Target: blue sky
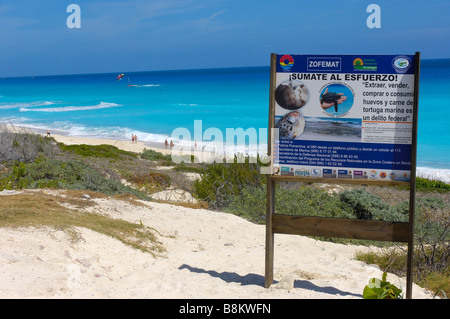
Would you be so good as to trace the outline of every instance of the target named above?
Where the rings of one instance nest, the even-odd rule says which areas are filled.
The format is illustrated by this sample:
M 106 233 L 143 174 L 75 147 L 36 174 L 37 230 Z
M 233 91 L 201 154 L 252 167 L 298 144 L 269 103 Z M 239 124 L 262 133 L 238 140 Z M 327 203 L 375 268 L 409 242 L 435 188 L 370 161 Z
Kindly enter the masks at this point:
M 339 0 L 298 1 L 246 0 L 120 0 L 114 1 L 92 0 L 0 0 L 0 77 L 37 75 L 141 71 L 252 66 L 268 66 L 271 52 L 297 54 L 411 54 L 420 50 L 424 59 L 450 58 L 450 0 L 421 1 L 417 0 Z M 81 7 L 81 29 L 69 29 L 66 24 L 67 6 L 73 2 Z M 367 14 L 366 9 L 373 2 L 381 7 L 381 29 L 369 29 L 366 24 Z

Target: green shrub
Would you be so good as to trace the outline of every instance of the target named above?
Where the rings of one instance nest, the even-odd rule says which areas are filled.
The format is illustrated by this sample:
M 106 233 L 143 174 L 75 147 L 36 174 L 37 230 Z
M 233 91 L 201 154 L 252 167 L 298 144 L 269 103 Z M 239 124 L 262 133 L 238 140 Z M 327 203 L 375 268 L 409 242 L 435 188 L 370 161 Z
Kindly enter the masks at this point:
M 275 209 L 276 213 L 286 215 L 325 217 L 344 218 L 357 218 L 343 208 L 339 200 L 338 196 L 329 194 L 323 190 L 311 187 L 303 187 L 300 189 L 288 189 L 278 188 L 275 194 Z M 266 188 L 264 184 L 262 187 L 255 187 L 247 186 L 241 189 L 238 194 L 231 196 L 230 202 L 225 209 L 226 212 L 232 213 L 247 219 L 253 222 L 261 224 L 265 222 L 266 202 Z
M 127 193 L 132 194 L 140 198 L 147 198 L 144 194 L 134 189 L 112 180 L 104 178 L 101 174 L 83 162 L 73 161 L 66 162 L 50 159 L 40 158 L 31 163 L 16 163 L 9 172 L 2 175 L 0 179 L 0 186 L 10 189 L 15 188 L 42 188 L 44 187 L 51 188 L 81 189 L 101 192 L 110 195 L 121 193 Z
M 402 292 L 402 290 L 397 287 L 386 280 L 387 274 L 388 273 L 384 272 L 381 280 L 377 278 L 370 278 L 368 285 L 366 285 L 363 291 L 363 299 L 403 299 Z
M 443 210 L 448 208 L 448 206 L 442 198 L 435 197 L 431 196 L 426 196 L 424 197 L 416 197 L 415 204 L 415 211 L 416 217 L 421 216 L 428 211 Z M 395 210 L 402 214 L 409 214 L 409 199 L 394 206 Z
M 163 173 L 157 172 L 147 172 L 143 174 L 135 174 L 129 177 L 129 181 L 135 183 L 140 189 L 143 187 L 149 191 L 155 191 L 159 190 L 164 189 L 170 186 L 171 180 L 169 176 Z
M 132 152 L 121 150 L 114 146 L 105 144 L 99 145 L 88 145 L 84 144 L 68 145 L 61 143 L 59 143 L 61 150 L 74 153 L 84 157 L 100 157 L 114 159 L 118 159 L 126 157 L 137 158 L 137 154 Z
M 417 177 L 416 180 L 416 188 L 419 189 L 430 189 L 437 190 L 450 191 L 450 184 L 445 183 L 441 181 L 433 180 Z
M 230 213 L 241 217 L 258 224 L 265 224 L 266 202 L 266 187 L 258 187 L 244 186 L 238 194 L 230 196 L 230 200 L 228 204 L 224 209 L 227 213 Z
M 161 161 L 163 164 L 168 165 L 172 165 L 173 163 L 172 158 L 171 160 L 171 155 L 165 155 L 159 152 L 149 149 L 150 150 L 145 149 L 144 150 L 140 155 L 141 158 L 146 159 L 152 161 Z
M 199 166 L 190 166 L 183 163 L 174 167 L 173 170 L 177 172 L 184 172 L 199 173 L 199 174 L 203 172 L 202 168 Z
M 276 193 L 275 202 L 275 211 L 280 214 L 308 216 L 323 217 L 346 218 L 356 218 L 346 206 L 341 205 L 340 199 L 338 195 L 328 193 L 324 190 L 312 187 L 304 186 L 297 190 L 278 189 Z
M 356 188 L 358 189 L 346 190 L 339 195 L 341 203 L 349 208 L 358 219 L 369 220 L 398 221 L 408 221 L 408 215 L 403 214 L 391 207 L 378 196 L 369 192 L 363 188 Z
M 9 130 L 5 124 L 0 124 L 0 163 L 12 161 L 29 162 L 33 161 L 40 155 L 45 155 L 49 157 L 53 157 L 60 152 L 56 142 L 53 138 L 49 138 L 36 134 L 28 133 L 25 129 L 13 127 Z
M 265 177 L 260 174 L 260 162 L 252 163 L 248 157 L 238 162 L 236 157 L 234 163 L 215 163 L 207 164 L 201 173 L 201 178 L 194 183 L 194 193 L 198 199 L 208 202 L 213 207 L 220 208 L 226 206 L 229 202 L 232 195 L 236 195 L 246 186 L 261 187 L 265 181 Z

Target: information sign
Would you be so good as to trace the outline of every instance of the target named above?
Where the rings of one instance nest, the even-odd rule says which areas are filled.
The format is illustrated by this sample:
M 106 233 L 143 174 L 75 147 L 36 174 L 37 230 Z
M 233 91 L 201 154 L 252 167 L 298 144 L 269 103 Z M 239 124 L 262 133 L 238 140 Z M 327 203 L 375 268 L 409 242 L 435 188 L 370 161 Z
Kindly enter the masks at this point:
M 275 102 L 273 116 L 278 135 L 273 138 L 274 175 L 320 178 L 353 179 L 368 179 L 380 181 L 411 181 L 411 154 L 414 108 L 415 55 L 276 55 L 276 77 L 273 95 Z
M 267 175 L 266 225 L 266 263 L 265 286 L 269 288 L 273 281 L 274 249 L 274 233 L 401 242 L 408 242 L 406 298 L 411 298 L 413 265 L 416 160 L 417 154 L 417 126 L 420 53 L 414 55 L 271 55 L 270 101 L 269 116 L 269 153 L 271 157 L 271 174 Z M 410 186 L 409 222 L 382 221 L 332 218 L 298 215 L 282 215 L 275 212 L 276 181 L 297 181 L 364 184 L 393 184 Z

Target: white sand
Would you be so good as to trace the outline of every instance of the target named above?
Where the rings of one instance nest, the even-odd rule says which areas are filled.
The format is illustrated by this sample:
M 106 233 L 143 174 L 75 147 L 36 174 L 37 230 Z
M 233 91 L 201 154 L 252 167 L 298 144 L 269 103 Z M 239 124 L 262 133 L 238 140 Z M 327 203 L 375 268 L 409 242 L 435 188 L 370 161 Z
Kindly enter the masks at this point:
M 91 199 L 99 204 L 87 209 L 132 222 L 141 222 L 145 225 L 157 229 L 162 236 L 157 236 L 168 251 L 156 257 L 132 248 L 110 237 L 85 229 L 77 229 L 83 239 L 74 242 L 62 231 L 51 229 L 0 229 L 0 298 L 232 298 L 362 298 L 362 291 L 370 277 L 381 278 L 382 272 L 375 266 L 368 265 L 353 259 L 355 251 L 371 249 L 363 246 L 350 246 L 318 241 L 306 237 L 287 235 L 275 235 L 275 257 L 274 274 L 275 284 L 268 288 L 264 288 L 265 226 L 253 224 L 234 215 L 151 202 L 144 207 L 113 199 Z M 412 298 L 432 298 L 431 294 L 414 284 Z M 389 273 L 388 280 L 400 287 L 405 287 L 405 280 Z
M 77 229 L 83 239 L 73 243 L 63 231 L 51 229 L 18 229 L 0 228 L 0 298 L 239 298 L 243 299 L 254 298 L 362 298 L 362 292 L 369 279 L 373 277 L 381 278 L 383 272 L 376 267 L 354 260 L 354 252 L 376 248 L 336 244 L 318 241 L 306 237 L 289 235 L 275 235 L 274 285 L 264 289 L 265 257 L 265 226 L 253 224 L 236 216 L 223 213 L 158 203 L 145 203 L 149 207 L 136 206 L 122 201 L 110 199 L 93 199 L 99 204 L 90 209 L 98 213 L 138 223 L 157 229 L 162 235 L 159 239 L 168 251 L 158 258 L 132 248 L 110 237 L 85 229 Z M 59 141 L 69 144 L 109 144 L 138 153 L 145 145 L 95 139 L 53 136 Z M 432 294 L 414 284 L 412 298 L 433 298 Z M 405 290 L 405 279 L 388 273 L 389 281 Z M 13 192 L 3 192 L 2 196 L 15 196 Z

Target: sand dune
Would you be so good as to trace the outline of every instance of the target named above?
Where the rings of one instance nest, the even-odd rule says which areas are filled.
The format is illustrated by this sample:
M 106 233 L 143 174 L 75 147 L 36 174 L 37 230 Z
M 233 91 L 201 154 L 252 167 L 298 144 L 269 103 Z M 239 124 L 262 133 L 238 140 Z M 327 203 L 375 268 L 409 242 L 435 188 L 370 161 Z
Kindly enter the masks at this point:
M 84 209 L 133 222 L 140 222 L 159 231 L 158 238 L 168 250 L 156 257 L 132 248 L 114 239 L 87 229 L 77 229 L 82 238 L 74 242 L 62 231 L 46 228 L 0 229 L 0 298 L 217 298 L 272 298 L 313 298 L 317 299 L 362 298 L 362 291 L 370 277 L 381 277 L 382 271 L 375 266 L 362 263 L 353 259 L 354 253 L 360 250 L 376 249 L 359 246 L 350 246 L 318 241 L 306 237 L 285 235 L 275 235 L 275 283 L 269 288 L 264 288 L 265 226 L 253 224 L 236 216 L 224 213 L 145 201 L 145 206 L 137 206 L 118 199 L 93 199 L 98 205 Z M 433 298 L 431 294 L 414 284 L 413 298 Z M 405 287 L 405 280 L 389 273 L 388 280 L 400 287 Z M 14 192 L 8 193 L 4 196 L 15 196 Z

